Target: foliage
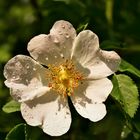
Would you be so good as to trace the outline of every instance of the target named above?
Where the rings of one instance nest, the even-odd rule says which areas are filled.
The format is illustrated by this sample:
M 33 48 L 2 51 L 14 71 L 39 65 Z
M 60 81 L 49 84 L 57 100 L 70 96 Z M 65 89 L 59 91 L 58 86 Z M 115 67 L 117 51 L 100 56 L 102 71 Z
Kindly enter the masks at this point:
M 123 74 L 120 74 L 113 77 L 114 90 L 113 88 L 112 92 L 111 96 L 112 96 L 119 102 L 123 109 L 130 117 L 134 117 L 135 114 L 137 110 L 139 103 L 138 95 L 138 91 L 136 86 L 135 84 L 130 77 Z
M 140 1 L 138 0 L 97 0 L 41 0 L 1 0 L 0 5 L 0 76 L 0 140 L 16 140 L 20 139 L 31 140 L 44 140 L 49 139 L 54 140 L 59 139 L 74 140 L 78 139 L 83 140 L 91 140 L 89 139 L 98 140 L 136 140 L 140 139 L 140 117 L 139 98 L 140 76 L 140 67 L 139 63 L 140 57 L 140 26 Z M 114 88 L 110 96 L 105 103 L 107 106 L 108 114 L 104 119 L 97 123 L 93 123 L 79 116 L 71 104 L 71 108 L 73 119 L 71 128 L 68 133 L 60 137 L 51 137 L 43 133 L 41 129 L 37 127 L 29 127 L 22 118 L 19 111 L 21 106 L 11 99 L 8 89 L 4 85 L 3 68 L 5 64 L 9 59 L 17 54 L 28 54 L 26 47 L 29 40 L 34 36 L 43 33 L 49 33 L 49 30 L 55 21 L 60 20 L 60 19 L 69 20 L 74 26 L 78 32 L 84 29 L 90 29 L 98 35 L 100 40 L 101 48 L 108 50 L 114 50 L 123 58 L 118 72 L 114 76 L 110 77 L 114 85 Z
M 11 101 L 5 104 L 2 109 L 3 109 L 4 112 L 8 113 L 17 112 L 15 111 L 20 111 L 20 104 L 17 102 L 13 100 L 11 100 Z

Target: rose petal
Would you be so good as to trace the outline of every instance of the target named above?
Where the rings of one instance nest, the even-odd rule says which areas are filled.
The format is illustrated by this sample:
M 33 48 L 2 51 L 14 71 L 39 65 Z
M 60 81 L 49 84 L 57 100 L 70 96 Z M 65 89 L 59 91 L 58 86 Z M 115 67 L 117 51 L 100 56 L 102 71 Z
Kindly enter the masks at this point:
M 20 102 L 28 100 L 32 100 L 34 98 L 42 95 L 43 94 L 44 94 L 50 90 L 47 86 L 47 82 L 46 69 L 44 68 L 35 61 L 29 57 L 27 56 L 22 55 L 18 55 L 16 56 L 10 60 L 8 62 L 5 66 L 4 69 L 4 75 L 7 80 L 5 82 L 6 86 L 10 88 L 11 90 L 11 94 L 14 99 Z
M 36 36 L 30 40 L 30 41 L 28 44 L 28 50 L 32 57 L 36 60 L 45 65 L 51 64 L 53 63 L 57 63 L 63 61 L 64 58 L 66 58 L 70 57 L 70 54 L 74 38 L 76 37 L 76 32 L 72 25 L 69 22 L 61 20 L 55 23 L 50 31 L 50 34 L 47 35 L 43 34 Z
M 45 95 L 41 96 L 41 97 L 34 100 L 23 103 L 22 102 L 21 109 L 22 115 L 23 117 L 29 125 L 35 126 L 40 125 L 44 132 L 52 136 L 58 136 L 62 135 L 68 131 L 70 127 L 71 121 L 71 116 L 69 108 L 67 103 L 67 99 L 64 99 L 59 96 L 58 95 L 58 94 L 51 92 L 50 92 Z
M 83 81 L 83 83 L 79 85 L 79 87 L 74 91 L 76 92 L 75 95 L 76 96 L 83 98 L 81 97 L 84 96 L 96 103 L 100 103 L 104 102 L 107 98 L 108 96 L 111 92 L 113 88 L 113 84 L 112 83 L 109 79 L 105 78 L 103 79 L 88 81 Z
M 90 120 L 95 122 L 100 120 L 104 117 L 106 113 L 106 109 L 104 104 L 101 102 L 104 102 L 110 93 L 113 87 L 111 81 L 109 79 L 105 78 L 103 79 L 91 81 L 85 81 L 75 90 L 75 94 L 72 96 L 71 97 L 73 104 L 75 107 L 78 113 L 82 116 L 86 118 L 90 119 Z
M 96 57 L 96 54 L 99 49 L 99 43 L 98 38 L 96 34 L 89 30 L 85 30 L 81 32 L 80 32 L 76 38 L 74 42 L 72 50 L 72 56 L 71 54 L 72 59 L 73 57 L 77 57 L 76 58 L 79 62 L 81 64 L 85 66 L 85 65 L 89 65 L 87 64 Z
M 106 77 L 114 73 L 118 70 L 121 60 L 120 56 L 115 52 L 113 51 L 107 51 L 101 50 L 98 52 L 98 56 L 93 60 L 93 62 L 87 66 L 86 67 L 90 70 L 90 74 L 88 76 L 89 79 L 97 79 Z
M 50 31 L 50 33 L 53 37 L 54 35 L 54 38 L 60 42 L 61 52 L 62 50 L 62 52 L 65 57 L 69 57 L 70 56 L 73 43 L 73 42 L 76 37 L 76 32 L 74 28 L 71 23 L 70 23 L 67 21 L 62 20 L 55 22 L 55 23 Z
M 106 108 L 104 104 L 102 103 L 97 104 L 93 103 L 85 103 L 84 105 L 81 103 L 75 102 L 73 103 L 76 110 L 82 117 L 87 118 L 91 121 L 95 122 L 99 121 L 105 117 L 106 113 Z
M 49 35 L 42 34 L 37 36 L 36 36 L 30 40 L 30 42 L 28 44 L 28 50 L 31 56 L 36 60 L 42 64 L 46 65 L 51 64 L 57 63 L 62 61 L 63 59 L 63 57 L 61 55 L 59 45 L 54 43 L 53 38 L 53 37 Z
M 76 60 L 77 61 L 85 68 L 88 68 L 90 71 L 90 75 L 89 73 L 88 78 L 93 79 L 98 79 L 106 77 L 110 75 L 116 71 L 117 71 L 119 65 L 121 60 L 118 54 L 112 51 L 104 51 L 99 49 L 99 41 L 97 35 L 91 31 L 87 30 L 80 32 L 79 34 L 76 38 L 74 42 L 73 48 L 72 51 L 72 56 L 71 56 L 74 61 Z

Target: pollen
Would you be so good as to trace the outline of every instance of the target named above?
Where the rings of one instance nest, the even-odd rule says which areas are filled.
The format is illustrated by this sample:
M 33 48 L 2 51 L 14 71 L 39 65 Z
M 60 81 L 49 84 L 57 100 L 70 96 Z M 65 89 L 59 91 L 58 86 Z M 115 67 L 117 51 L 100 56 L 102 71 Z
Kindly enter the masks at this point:
M 64 97 L 66 96 L 70 96 L 74 94 L 74 89 L 78 87 L 81 82 L 84 78 L 83 74 L 79 71 L 77 70 L 75 66 L 71 60 L 67 60 L 63 62 L 58 65 L 49 65 L 48 68 L 47 74 L 47 78 L 49 82 L 48 86 L 58 93 Z

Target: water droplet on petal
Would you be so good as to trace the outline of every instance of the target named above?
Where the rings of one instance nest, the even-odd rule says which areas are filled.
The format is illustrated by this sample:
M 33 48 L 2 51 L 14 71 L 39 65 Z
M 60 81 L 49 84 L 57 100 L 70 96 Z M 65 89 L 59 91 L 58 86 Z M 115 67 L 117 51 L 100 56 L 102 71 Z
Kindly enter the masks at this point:
M 13 75 L 13 79 L 16 79 L 15 75 L 14 77 Z
M 60 56 L 63 58 L 64 56 L 61 52 Z
M 65 27 L 66 26 L 62 25 L 62 28 L 65 29 Z
M 63 32 L 59 31 L 59 35 L 62 35 L 62 33 Z
M 12 78 L 14 81 L 19 80 L 19 77 L 15 76 L 12 77 Z
M 65 34 L 67 35 L 64 37 L 69 38 L 70 37 L 69 34 Z
M 55 38 L 54 41 L 54 43 L 59 43 L 59 40 Z
M 29 68 L 28 64 L 26 68 L 29 69 Z

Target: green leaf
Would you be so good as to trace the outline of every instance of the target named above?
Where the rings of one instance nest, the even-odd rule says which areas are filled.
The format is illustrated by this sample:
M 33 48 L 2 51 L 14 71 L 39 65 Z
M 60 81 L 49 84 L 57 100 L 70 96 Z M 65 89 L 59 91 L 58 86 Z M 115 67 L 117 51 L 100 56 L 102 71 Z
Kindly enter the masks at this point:
M 13 100 L 9 102 L 4 105 L 2 109 L 3 109 L 4 112 L 8 113 L 17 112 L 15 111 L 20 111 L 20 103 L 17 102 Z
M 27 140 L 26 128 L 26 124 L 22 124 L 24 123 L 20 124 L 19 124 L 14 127 L 7 135 L 5 139 L 6 140 L 20 140 L 18 139 L 23 140 Z
M 136 86 L 132 79 L 130 77 L 123 74 L 118 74 L 120 75 L 114 75 L 113 77 L 113 81 L 112 79 L 114 87 L 112 93 L 111 92 L 112 97 L 118 101 L 121 105 L 123 109 L 130 117 L 134 117 L 135 112 L 136 113 L 139 103 L 138 95 L 138 91 Z
M 27 124 L 22 123 L 20 124 L 19 124 L 12 128 L 11 130 L 7 135 L 5 139 L 6 140 L 20 140 L 18 139 L 23 140 L 41 140 L 43 135 L 44 135 L 43 130 L 38 127 L 32 127 L 27 125 Z
M 86 29 L 88 25 L 88 23 L 84 23 L 86 24 L 80 24 L 76 31 L 79 32 L 80 32 Z
M 121 72 L 129 72 L 135 75 L 140 78 L 140 70 L 139 70 L 129 63 L 124 60 L 122 60 L 120 65 L 119 70 Z

